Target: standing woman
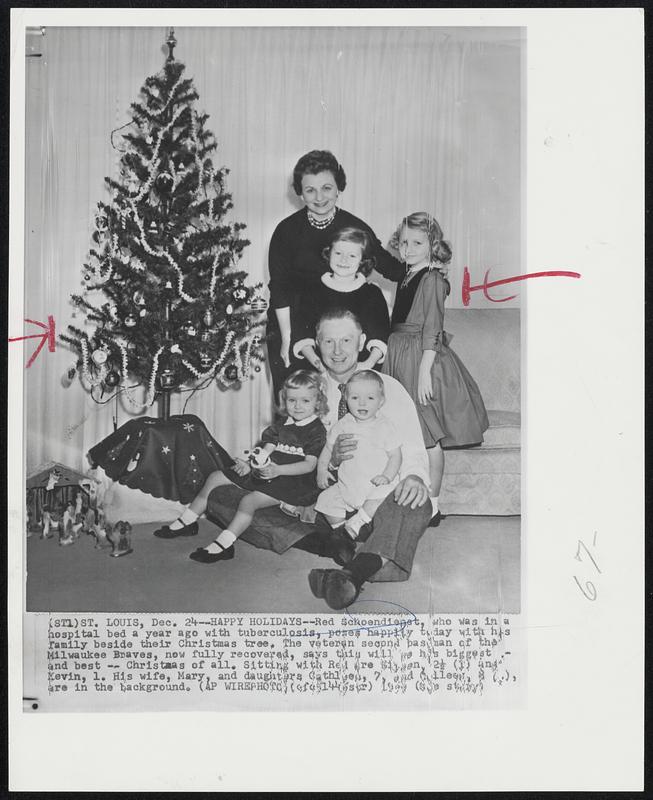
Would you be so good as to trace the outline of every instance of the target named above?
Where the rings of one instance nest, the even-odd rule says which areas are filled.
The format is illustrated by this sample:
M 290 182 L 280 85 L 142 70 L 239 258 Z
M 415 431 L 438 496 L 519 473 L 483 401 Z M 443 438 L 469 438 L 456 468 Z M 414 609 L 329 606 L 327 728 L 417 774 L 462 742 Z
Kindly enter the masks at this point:
M 329 268 L 322 254 L 338 230 L 350 227 L 361 229 L 369 234 L 377 271 L 387 278 L 396 282 L 405 277 L 404 265 L 385 250 L 368 224 L 336 205 L 340 193 L 346 188 L 346 178 L 344 170 L 332 153 L 324 150 L 313 150 L 300 158 L 293 171 L 293 188 L 306 204 L 303 208 L 281 221 L 275 229 L 269 246 L 270 302 L 267 331 L 268 355 L 276 398 L 286 375 L 306 363 L 295 359 L 291 350 L 293 336 L 291 320 L 302 295 L 317 294 L 321 287 L 321 277 Z

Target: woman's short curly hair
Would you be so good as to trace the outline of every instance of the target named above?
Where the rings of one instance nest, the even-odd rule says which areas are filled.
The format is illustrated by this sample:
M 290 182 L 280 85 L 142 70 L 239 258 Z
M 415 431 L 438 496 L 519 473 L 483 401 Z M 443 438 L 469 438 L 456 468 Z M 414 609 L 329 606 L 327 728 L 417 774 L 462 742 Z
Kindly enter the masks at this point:
M 280 391 L 280 400 L 279 409 L 282 414 L 286 415 L 287 390 L 292 389 L 307 388 L 315 390 L 317 394 L 316 413 L 320 418 L 324 418 L 328 413 L 328 405 L 322 376 L 317 371 L 309 370 L 299 370 L 294 372 L 286 378 Z
M 358 270 L 365 277 L 369 275 L 376 266 L 376 260 L 372 253 L 372 241 L 370 235 L 366 232 L 360 229 L 353 227 L 347 227 L 339 230 L 334 234 L 328 246 L 322 252 L 323 258 L 328 262 L 330 258 L 331 249 L 337 242 L 342 241 L 349 242 L 357 244 L 361 247 L 362 257 Z
M 336 158 L 330 151 L 324 150 L 312 150 L 301 157 L 295 166 L 293 172 L 293 188 L 297 195 L 301 197 L 302 191 L 302 178 L 306 175 L 316 175 L 322 172 L 328 171 L 332 174 L 337 187 L 339 191 L 343 191 L 346 186 L 346 176 L 344 170 Z

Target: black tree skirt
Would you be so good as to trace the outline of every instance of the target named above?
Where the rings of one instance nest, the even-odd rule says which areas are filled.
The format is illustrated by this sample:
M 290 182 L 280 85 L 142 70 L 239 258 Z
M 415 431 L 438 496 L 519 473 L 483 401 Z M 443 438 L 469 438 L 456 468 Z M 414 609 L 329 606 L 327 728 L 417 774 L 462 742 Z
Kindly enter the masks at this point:
M 89 452 L 89 458 L 93 467 L 100 466 L 110 478 L 128 487 L 142 491 L 156 497 L 188 504 L 196 495 L 210 473 L 230 467 L 234 461 L 211 435 L 202 421 L 194 415 L 175 415 L 166 420 L 144 417 L 129 421 L 92 448 Z

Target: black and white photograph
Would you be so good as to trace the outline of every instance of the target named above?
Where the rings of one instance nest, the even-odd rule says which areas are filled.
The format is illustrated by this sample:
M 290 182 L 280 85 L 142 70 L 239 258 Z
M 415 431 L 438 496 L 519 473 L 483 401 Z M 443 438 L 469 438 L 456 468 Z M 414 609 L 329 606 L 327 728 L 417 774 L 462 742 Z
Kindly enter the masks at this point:
M 632 679 L 610 700 L 629 715 L 616 763 L 588 784 L 564 741 L 590 724 L 583 711 L 601 679 L 587 666 L 608 657 L 596 635 L 614 636 L 642 591 L 641 304 L 634 291 L 618 301 L 608 290 L 622 261 L 624 289 L 643 279 L 641 50 L 636 10 L 535 11 L 332 10 L 103 10 L 35 9 L 12 11 L 9 449 L 18 459 L 9 484 L 11 673 L 23 696 L 14 756 L 15 785 L 36 790 L 47 776 L 25 778 L 24 726 L 57 711 L 118 727 L 125 712 L 143 732 L 159 717 L 144 762 L 167 750 L 166 731 L 197 728 L 206 734 L 193 756 L 204 765 L 192 775 L 170 762 L 156 778 L 91 772 L 92 758 L 66 779 L 54 768 L 51 788 L 223 790 L 307 789 L 308 763 L 291 775 L 273 755 L 283 736 L 258 731 L 272 746 L 258 775 L 244 774 L 231 758 L 212 765 L 212 744 L 232 754 L 248 740 L 248 712 L 294 712 L 286 730 L 308 747 L 310 719 L 325 719 L 324 734 L 339 742 L 378 715 L 377 736 L 405 733 L 421 766 L 407 784 L 393 774 L 390 744 L 378 744 L 379 766 L 365 785 L 349 753 L 341 775 L 321 774 L 313 789 L 518 789 L 534 776 L 530 755 L 511 778 L 488 764 L 483 784 L 475 771 L 439 780 L 427 768 L 426 742 L 435 734 L 452 771 L 457 741 L 496 751 L 493 721 L 520 748 L 519 714 L 533 754 L 545 738 L 562 771 L 534 781 L 538 789 L 634 787 L 638 782 L 639 617 L 629 616 Z M 613 22 L 625 37 L 605 64 L 597 57 Z M 448 736 L 432 733 L 432 713 L 453 712 Z M 596 80 L 616 105 L 608 120 L 599 114 Z M 551 744 L 556 708 L 573 724 Z M 617 544 L 614 525 L 627 507 L 628 531 Z M 583 29 L 587 62 L 571 57 Z M 616 381 L 617 350 L 629 353 Z
M 521 357 L 519 292 L 511 285 L 466 293 L 464 287 L 521 274 L 524 30 L 516 28 L 53 28 L 26 32 L 26 295 L 31 316 L 56 323 L 56 353 L 43 352 L 26 373 L 27 611 L 280 612 L 340 611 L 369 596 L 414 612 L 520 612 Z

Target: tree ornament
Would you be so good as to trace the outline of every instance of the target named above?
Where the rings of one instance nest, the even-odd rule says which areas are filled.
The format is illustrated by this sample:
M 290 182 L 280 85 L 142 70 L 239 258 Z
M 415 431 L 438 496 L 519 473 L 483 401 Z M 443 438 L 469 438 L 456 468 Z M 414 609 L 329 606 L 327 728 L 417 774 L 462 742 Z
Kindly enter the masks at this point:
M 105 385 L 110 388 L 117 386 L 120 382 L 120 377 L 119 373 L 114 370 L 110 370 L 107 374 L 104 380 Z
M 147 315 L 148 311 L 144 308 L 143 308 L 139 311 L 139 315 L 142 319 L 143 318 Z
M 87 272 L 83 274 L 83 280 L 87 282 L 91 280 L 92 276 L 91 273 Z
M 238 378 L 238 371 L 235 365 L 230 365 L 225 368 L 224 372 L 225 376 L 228 380 L 233 381 Z
M 107 351 L 101 348 L 97 348 L 99 349 L 94 350 L 91 356 L 94 363 L 99 366 L 103 364 L 107 361 L 108 357 Z
M 136 305 L 145 305 L 145 299 L 144 295 L 142 291 L 137 290 L 133 295 L 133 300 Z
M 177 354 L 181 354 L 181 349 L 178 343 L 174 343 L 169 349 L 170 353 Z
M 268 302 L 261 293 L 256 293 L 250 302 L 250 306 L 253 311 L 258 312 L 263 312 L 267 310 L 268 306 Z
M 242 287 L 238 287 L 233 291 L 232 296 L 234 301 L 238 303 L 243 302 L 247 297 L 247 291 Z
M 130 264 L 130 254 L 128 253 L 126 254 L 122 254 L 120 258 L 120 260 L 125 266 Z
M 233 314 L 234 308 L 232 304 L 228 304 L 225 310 L 227 315 L 229 315 Z
M 100 232 L 105 232 L 108 227 L 108 218 L 105 212 L 99 212 L 95 217 L 95 221 L 96 229 Z
M 254 368 L 255 372 L 260 373 L 261 371 L 261 367 L 260 365 L 256 365 Z
M 203 322 L 206 326 L 208 329 L 213 324 L 214 318 L 213 313 L 209 310 L 208 310 L 204 313 L 203 318 Z
M 77 366 L 74 362 L 66 371 L 62 376 L 61 383 L 64 388 L 69 388 L 71 385 L 77 373 Z
M 200 334 L 200 338 L 202 342 L 209 342 L 211 339 L 212 333 L 210 329 L 203 329 Z
M 188 336 L 195 337 L 197 332 L 195 327 L 191 324 L 189 324 L 186 328 L 186 332 Z
M 148 228 L 148 232 L 152 234 L 156 234 L 158 232 L 158 228 L 157 224 L 155 220 L 152 220 L 149 225 Z
M 160 173 L 155 180 L 155 188 L 160 195 L 167 196 L 171 193 L 174 185 L 174 179 L 168 172 Z
M 213 362 L 211 358 L 205 353 L 200 354 L 200 365 L 202 369 L 206 370 L 210 368 Z
M 158 377 L 159 386 L 163 389 L 171 389 L 175 387 L 176 381 L 176 377 L 174 371 L 170 369 L 165 369 L 161 371 Z
M 124 321 L 124 325 L 129 328 L 132 328 L 136 326 L 137 322 L 136 318 L 133 314 L 129 314 L 125 317 Z

